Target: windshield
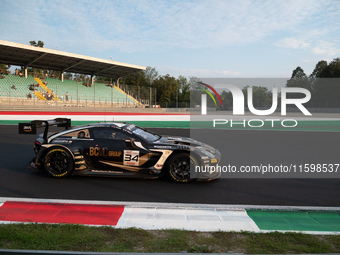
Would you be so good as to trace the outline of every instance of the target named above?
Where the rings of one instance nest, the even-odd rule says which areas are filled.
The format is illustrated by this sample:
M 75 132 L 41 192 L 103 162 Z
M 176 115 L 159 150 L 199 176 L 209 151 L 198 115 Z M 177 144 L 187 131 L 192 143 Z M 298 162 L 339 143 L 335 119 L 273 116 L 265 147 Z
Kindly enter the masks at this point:
M 136 127 L 136 128 L 132 130 L 132 133 L 143 139 L 148 140 L 146 141 L 150 141 L 152 142 L 157 140 L 160 139 L 160 136 L 149 132 L 140 128 Z

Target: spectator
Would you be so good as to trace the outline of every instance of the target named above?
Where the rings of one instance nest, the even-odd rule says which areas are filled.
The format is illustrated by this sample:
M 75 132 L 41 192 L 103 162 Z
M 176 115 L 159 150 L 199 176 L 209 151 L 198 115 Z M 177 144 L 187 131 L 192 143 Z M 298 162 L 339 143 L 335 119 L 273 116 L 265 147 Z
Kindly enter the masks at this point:
M 69 98 L 69 93 L 67 91 L 65 97 L 67 102 Z
M 15 75 L 18 76 L 18 69 L 15 69 Z
M 27 96 L 27 99 L 32 99 L 32 96 L 30 92 Z
M 16 91 L 16 88 L 14 84 L 13 84 L 11 88 L 11 89 L 15 89 Z

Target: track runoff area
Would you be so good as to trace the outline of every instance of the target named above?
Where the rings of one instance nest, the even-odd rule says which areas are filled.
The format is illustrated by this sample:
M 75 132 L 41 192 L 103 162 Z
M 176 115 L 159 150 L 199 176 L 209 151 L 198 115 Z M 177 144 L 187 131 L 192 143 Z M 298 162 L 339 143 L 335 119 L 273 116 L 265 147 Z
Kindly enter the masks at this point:
M 98 201 L 64 200 L 0 197 L 0 222 L 4 224 L 16 222 L 61 223 L 81 224 L 99 226 L 105 225 L 120 228 L 126 228 L 133 227 L 145 229 L 182 229 L 200 231 L 248 231 L 257 232 L 280 231 L 294 231 L 315 234 L 340 234 L 340 207 L 273 206 L 236 205 L 157 203 Z M 161 114 L 85 112 L 81 113 L 69 112 L 0 112 L 0 125 L 9 125 L 39 119 L 52 119 L 58 117 L 72 118 L 72 125 L 79 125 L 96 122 L 126 121 L 144 127 L 179 128 L 188 128 L 192 127 L 189 114 Z M 233 118 L 235 122 L 219 128 L 243 130 L 247 132 L 251 130 L 276 130 L 314 132 L 334 132 L 335 136 L 340 131 L 339 118 L 319 115 L 312 118 L 294 118 L 295 123 L 291 127 L 279 125 L 274 129 L 272 121 L 256 120 L 250 116 L 237 119 Z M 195 123 L 194 128 L 209 128 L 209 122 Z M 281 121 L 278 116 L 275 121 Z

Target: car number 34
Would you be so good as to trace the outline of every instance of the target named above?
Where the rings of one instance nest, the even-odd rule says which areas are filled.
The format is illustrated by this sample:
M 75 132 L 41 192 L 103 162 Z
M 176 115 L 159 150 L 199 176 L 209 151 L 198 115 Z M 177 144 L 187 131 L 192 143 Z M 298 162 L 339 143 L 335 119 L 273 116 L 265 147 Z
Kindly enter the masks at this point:
M 135 150 L 124 150 L 124 165 L 126 165 L 139 166 L 139 151 Z

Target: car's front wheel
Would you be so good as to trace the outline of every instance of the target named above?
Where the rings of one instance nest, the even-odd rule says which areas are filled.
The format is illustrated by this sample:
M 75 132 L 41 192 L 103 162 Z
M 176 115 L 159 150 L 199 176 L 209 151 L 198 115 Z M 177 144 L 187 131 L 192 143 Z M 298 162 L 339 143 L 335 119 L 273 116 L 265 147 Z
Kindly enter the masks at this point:
M 167 167 L 169 175 L 174 181 L 181 182 L 188 182 L 194 180 L 190 178 L 190 169 L 192 169 L 198 164 L 196 159 L 188 153 L 184 153 L 180 153 L 176 154 L 170 158 Z
M 48 174 L 52 176 L 57 178 L 69 176 L 73 171 L 74 167 L 74 162 L 72 157 L 70 153 L 66 150 L 62 148 L 55 148 L 48 151 L 45 157 L 44 163 L 44 167 Z

